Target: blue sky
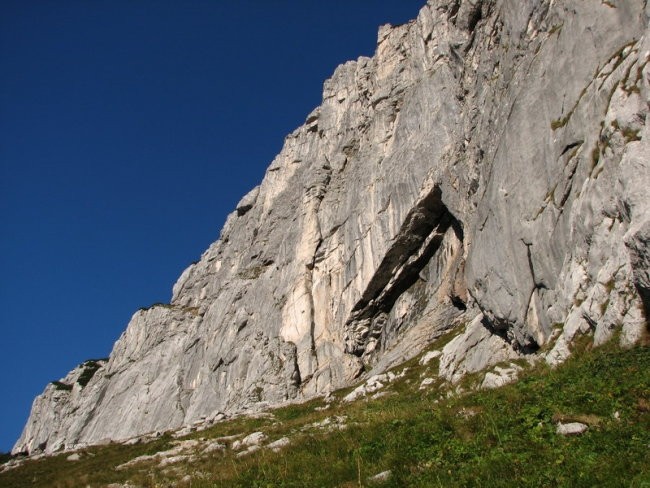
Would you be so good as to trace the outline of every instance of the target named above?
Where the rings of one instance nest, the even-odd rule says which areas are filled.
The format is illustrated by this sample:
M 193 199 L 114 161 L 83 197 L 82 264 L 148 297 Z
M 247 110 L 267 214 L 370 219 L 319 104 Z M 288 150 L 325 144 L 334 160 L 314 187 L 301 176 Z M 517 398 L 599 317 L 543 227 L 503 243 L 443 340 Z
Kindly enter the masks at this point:
M 3 0 L 0 4 L 0 266 L 0 362 L 4 392 L 0 408 L 0 451 L 8 451 L 20 434 L 35 395 L 85 359 L 106 357 L 136 309 L 170 299 L 171 287 L 180 273 L 216 239 L 225 218 L 242 195 L 261 181 L 266 167 L 280 150 L 285 136 L 303 122 L 307 114 L 320 103 L 322 84 L 338 64 L 374 52 L 378 25 L 386 23 L 398 24 L 415 17 L 424 0 L 233 1 L 205 0 Z

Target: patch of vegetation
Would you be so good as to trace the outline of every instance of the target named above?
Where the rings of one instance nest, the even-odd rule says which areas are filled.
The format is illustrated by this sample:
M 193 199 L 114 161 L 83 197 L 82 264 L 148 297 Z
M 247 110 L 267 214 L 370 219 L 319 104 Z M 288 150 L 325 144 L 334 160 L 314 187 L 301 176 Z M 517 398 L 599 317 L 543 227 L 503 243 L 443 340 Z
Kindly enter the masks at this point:
M 73 387 L 73 385 L 59 381 L 58 380 L 56 381 L 52 381 L 51 383 L 55 388 L 57 390 L 67 391 L 71 391 Z
M 628 127 L 626 127 L 621 131 L 623 136 L 625 139 L 626 143 L 642 140 L 641 139 L 640 135 L 639 137 L 640 130 L 634 130 Z
M 551 120 L 551 129 L 554 131 L 565 126 L 572 116 L 594 79 L 583 88 L 576 101 L 566 115 L 557 119 Z M 609 74 L 614 73 L 627 56 L 626 50 L 634 45 L 637 41 L 631 41 L 619 48 L 610 59 L 606 65 L 613 60 L 614 64 Z M 613 95 L 619 84 L 615 83 L 611 88 L 606 106 L 610 106 Z M 596 73 L 595 77 L 598 77 L 598 73 Z
M 640 133 L 640 129 L 634 129 L 627 127 L 621 128 L 618 120 L 615 119 L 610 123 L 614 130 L 620 131 L 626 143 L 641 140 Z
M 200 309 L 199 307 L 194 306 L 192 307 L 183 307 L 183 312 L 196 316 L 199 315 Z
M 572 107 L 565 116 L 555 120 L 551 121 L 551 129 L 554 131 L 560 128 L 565 126 L 573 115 L 581 101 L 587 92 L 589 87 L 593 81 L 583 87 L 576 101 Z
M 170 309 L 174 309 L 174 305 L 167 303 L 157 302 L 147 307 L 143 307 L 138 310 L 143 311 L 147 311 L 154 308 L 159 307 Z
M 634 94 L 640 94 L 641 92 L 639 87 L 635 84 L 630 84 L 632 85 L 622 85 L 623 92 L 624 90 L 628 96 Z
M 630 41 L 619 48 L 609 60 L 615 60 L 614 65 L 609 73 L 614 73 L 616 70 L 623 62 L 629 53 L 629 52 L 626 53 L 629 47 L 631 49 L 635 45 L 637 41 Z M 616 88 L 616 84 L 614 88 Z
M 84 368 L 82 372 L 77 381 L 82 388 L 86 386 L 98 370 L 102 367 L 101 360 L 95 360 L 91 359 L 84 362 L 81 366 Z
M 396 373 L 408 367 L 405 375 L 388 386 L 389 394 L 376 399 L 344 403 L 336 400 L 324 411 L 322 398 L 276 409 L 272 418 L 240 418 L 221 423 L 188 437 L 214 438 L 263 430 L 271 441 L 287 435 L 292 443 L 278 453 L 265 449 L 239 458 L 229 449 L 177 464 L 173 470 L 161 469 L 154 462 L 117 471 L 113 468 L 135 457 L 164 450 L 173 445 L 170 436 L 134 446 L 112 445 L 87 449 L 76 462 L 66 461 L 67 454 L 37 460 L 0 474 L 0 486 L 64 487 L 81 486 L 97 487 L 129 481 L 141 487 L 241 487 L 366 486 L 369 477 L 389 469 L 392 476 L 380 486 L 392 487 L 469 486 L 507 487 L 576 486 L 646 486 L 650 479 L 650 347 L 619 350 L 614 341 L 600 348 L 576 346 L 574 356 L 555 370 L 542 363 L 527 371 L 519 382 L 495 390 L 473 391 L 447 398 L 447 386 L 418 390 L 422 377 L 435 375 L 437 364 L 420 366 L 417 358 L 397 368 Z M 557 422 L 580 421 L 590 426 L 581 436 L 564 437 L 556 434 Z M 346 416 L 346 428 L 327 430 L 309 426 L 330 416 Z M 436 347 L 454 336 L 448 333 Z M 180 481 L 188 473 L 192 481 Z M 334 394 L 340 400 L 345 390 Z
M 144 479 L 128 469 L 124 472 L 116 471 L 114 467 L 126 462 L 135 457 L 148 454 L 152 454 L 171 447 L 170 441 L 171 437 L 167 435 L 148 443 L 131 446 L 124 446 L 115 444 L 89 448 L 83 452 L 81 460 L 73 462 L 67 460 L 68 452 L 28 462 L 26 465 L 7 471 L 0 474 L 0 486 L 9 487 L 67 488 L 92 486 L 97 487 L 116 482 L 122 482 L 126 479 L 132 479 L 140 486 L 152 487 L 165 485 L 149 484 L 144 477 L 145 482 L 140 484 L 136 479 Z
M 552 130 L 556 130 L 560 128 L 565 126 L 568 122 L 569 118 L 568 114 L 567 116 L 551 121 L 551 128 Z
M 254 398 L 258 401 L 260 401 L 262 400 L 262 396 L 264 391 L 263 387 L 258 385 L 253 390 L 252 394 Z
M 263 274 L 267 267 L 263 265 L 257 265 L 248 268 L 239 272 L 238 275 L 239 278 L 249 280 L 256 279 Z
M 608 297 L 605 301 L 606 302 L 601 303 L 600 306 L 601 315 L 604 315 L 606 312 L 609 306 L 610 300 Z

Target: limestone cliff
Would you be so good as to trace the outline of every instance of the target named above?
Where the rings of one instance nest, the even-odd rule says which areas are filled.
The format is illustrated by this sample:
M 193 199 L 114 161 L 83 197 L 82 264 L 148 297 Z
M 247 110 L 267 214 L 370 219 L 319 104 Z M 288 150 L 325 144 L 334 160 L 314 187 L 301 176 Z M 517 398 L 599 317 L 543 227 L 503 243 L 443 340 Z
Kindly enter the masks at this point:
M 40 395 L 14 452 L 48 452 L 208 422 L 220 413 L 231 414 L 325 393 L 413 356 L 444 332 L 455 327 L 459 334 L 442 352 L 440 375 L 452 381 L 510 358 L 525 356 L 557 363 L 567 358 L 575 334 L 592 332 L 595 343 L 606 341 L 619 331 L 622 344 L 636 342 L 646 329 L 650 300 L 649 138 L 646 123 L 650 93 L 650 8 L 641 0 L 524 0 L 430 0 L 410 24 L 380 27 L 375 56 L 345 63 L 325 82 L 322 104 L 290 135 L 259 186 L 244 196 L 227 220 L 220 237 L 175 283 L 171 303 L 137 311 L 107 360 L 86 363 Z

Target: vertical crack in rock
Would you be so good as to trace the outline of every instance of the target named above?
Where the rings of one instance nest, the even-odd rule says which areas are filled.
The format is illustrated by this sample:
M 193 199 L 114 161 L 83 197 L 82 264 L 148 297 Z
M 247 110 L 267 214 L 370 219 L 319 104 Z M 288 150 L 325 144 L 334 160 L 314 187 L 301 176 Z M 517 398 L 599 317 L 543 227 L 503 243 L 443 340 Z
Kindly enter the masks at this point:
M 176 400 L 176 404 L 182 415 L 182 418 L 185 419 L 187 413 L 185 408 L 183 404 L 183 396 L 185 392 L 183 381 L 184 371 L 180 369 L 177 373 L 176 378 L 177 393 Z
M 633 281 L 641 299 L 646 323 L 646 328 L 650 333 L 650 222 L 646 221 L 644 225 L 640 226 L 634 233 L 627 237 L 625 244 L 628 250 L 633 268 Z
M 296 348 L 296 374 L 292 376 L 299 379 L 301 383 L 307 382 L 318 368 L 319 363 L 314 335 L 315 329 L 315 317 L 313 291 L 313 278 L 314 268 L 318 259 L 319 250 L 323 242 L 322 230 L 319 220 L 319 209 L 331 181 L 332 169 L 326 156 L 325 161 L 315 172 L 314 179 L 307 187 L 303 200 L 303 204 L 305 209 L 302 226 L 303 230 L 301 237 L 296 246 L 296 259 L 304 268 L 301 275 L 295 284 L 283 309 L 282 327 L 280 331 L 280 337 L 286 342 L 294 344 Z
M 533 261 L 532 249 L 533 244 L 529 243 L 522 239 L 522 242 L 526 247 L 527 256 L 529 269 L 533 285 L 528 302 L 526 320 L 529 330 L 533 333 L 534 337 L 528 340 L 516 342 L 513 343 L 522 353 L 532 353 L 537 351 L 541 345 L 545 343 L 547 338 L 550 333 L 550 327 L 545 315 L 541 311 L 541 304 L 539 295 L 540 291 L 549 289 L 544 283 L 536 277 Z
M 460 224 L 449 211 L 442 201 L 442 193 L 440 187 L 436 185 L 433 189 L 417 202 L 406 217 L 393 243 L 390 247 L 362 295 L 361 299 L 356 303 L 346 324 L 346 351 L 360 357 L 365 353 L 369 340 L 380 336 L 386 324 L 386 314 L 391 310 L 396 300 L 418 280 L 421 271 L 435 254 L 441 244 L 446 231 L 452 225 L 457 232 L 457 236 L 462 240 L 462 230 Z

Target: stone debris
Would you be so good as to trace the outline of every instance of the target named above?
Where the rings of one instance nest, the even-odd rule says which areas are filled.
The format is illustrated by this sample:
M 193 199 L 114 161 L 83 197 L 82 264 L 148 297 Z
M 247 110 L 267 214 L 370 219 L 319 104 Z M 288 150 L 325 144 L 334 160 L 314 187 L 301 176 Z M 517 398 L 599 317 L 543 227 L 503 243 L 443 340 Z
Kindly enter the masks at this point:
M 220 422 L 229 418 L 224 412 L 217 412 L 210 416 L 204 416 L 196 420 L 190 425 L 183 426 L 172 433 L 172 437 L 179 438 L 184 437 L 195 432 L 199 432 L 208 428 L 218 422 Z M 254 417 L 253 416 L 260 413 L 256 412 L 248 416 Z M 161 435 L 157 432 L 157 436 Z
M 203 449 L 202 453 L 205 454 L 209 454 L 218 451 L 222 451 L 226 449 L 226 445 L 217 441 L 215 441 L 207 444 L 205 448 Z
M 506 340 L 499 336 L 490 332 L 484 324 L 485 316 L 480 313 L 475 316 L 462 333 L 450 341 L 442 350 L 439 373 L 441 377 L 454 384 L 461 380 L 466 374 L 479 372 L 491 366 L 507 360 L 517 359 L 519 355 Z
M 139 456 L 131 460 L 119 465 L 114 469 L 118 470 L 122 470 L 130 468 L 134 466 L 145 462 L 154 461 L 160 457 L 156 454 L 154 455 L 145 455 Z
M 175 438 L 179 438 L 184 437 L 194 432 L 196 429 L 191 426 L 186 426 L 174 432 L 172 435 Z
M 487 389 L 492 389 L 500 387 L 513 382 L 517 380 L 518 376 L 522 369 L 521 367 L 511 362 L 508 367 L 497 366 L 491 371 L 486 374 L 480 388 Z
M 74 453 L 66 457 L 66 459 L 69 461 L 77 461 L 81 459 L 81 455 L 78 453 Z
M 370 396 L 370 399 L 375 400 L 384 397 L 394 394 L 394 392 L 384 391 L 380 391 Z
M 251 445 L 244 450 L 237 453 L 235 456 L 239 458 L 246 456 L 255 452 L 261 449 L 261 445 Z
M 365 385 L 360 385 L 360 386 L 356 388 L 342 399 L 345 402 L 351 402 L 356 400 L 364 396 L 368 393 L 365 387 Z
M 291 442 L 289 438 L 288 437 L 284 437 L 270 443 L 266 446 L 269 449 L 273 450 L 274 452 L 278 452 L 283 448 L 289 446 Z
M 374 375 L 367 379 L 365 383 L 356 388 L 342 399 L 345 402 L 351 402 L 368 395 L 374 393 L 388 384 L 404 376 L 408 370 L 408 368 L 404 368 L 398 375 L 392 372 L 383 373 L 385 374 Z
M 223 453 L 227 448 L 227 443 L 232 441 L 231 449 L 236 452 L 235 456 L 240 457 L 245 456 L 257 451 L 263 447 L 263 443 L 267 440 L 267 435 L 258 431 L 242 437 L 242 434 L 227 436 L 214 439 L 193 439 L 176 441 L 173 448 L 153 454 L 139 456 L 116 467 L 117 470 L 122 470 L 146 463 L 155 463 L 158 467 L 162 468 L 181 463 L 191 463 L 201 456 L 206 456 L 218 451 Z M 290 440 L 286 437 L 277 440 L 264 447 L 277 451 L 290 444 Z
M 264 411 L 260 412 L 255 412 L 247 413 L 246 416 L 247 418 L 258 419 L 264 419 L 273 420 L 275 419 L 275 415 L 271 412 L 267 411 Z
M 171 449 L 150 455 L 143 455 L 119 465 L 114 469 L 121 470 L 129 468 L 145 462 L 157 462 L 161 468 L 162 467 L 183 461 L 187 461 L 194 458 L 193 454 L 201 444 L 201 442 L 197 440 L 186 440 L 182 441 L 175 441 L 176 445 Z M 190 451 L 189 455 L 183 451 Z
M 231 443 L 230 442 L 241 438 L 245 436 L 244 434 L 236 434 L 232 435 L 219 437 L 213 440 L 220 442 L 229 443 Z
M 423 379 L 419 387 L 419 390 L 423 390 L 427 388 L 426 387 L 434 383 L 435 383 L 436 379 L 428 377 Z
M 579 422 L 561 423 L 561 422 L 557 424 L 556 433 L 560 435 L 566 436 L 579 435 L 587 431 L 589 427 L 585 424 Z
M 481 412 L 478 408 L 467 407 L 463 407 L 458 411 L 457 415 L 462 418 L 467 419 L 468 419 L 477 415 Z
M 333 430 L 343 430 L 346 428 L 347 416 L 334 416 L 330 417 L 327 417 L 321 421 L 316 422 L 307 425 L 302 428 L 302 430 L 318 429 Z
M 177 456 L 163 457 L 158 464 L 159 467 L 164 467 L 182 462 L 189 462 L 194 461 L 195 457 L 191 455 L 175 455 Z
M 389 480 L 392 474 L 391 470 L 387 470 L 382 472 L 381 472 L 369 478 L 368 477 L 368 482 L 373 483 L 381 483 L 385 482 Z
M 422 366 L 428 365 L 432 360 L 437 358 L 441 356 L 442 352 L 438 350 L 434 350 L 426 353 L 420 358 L 419 363 Z
M 232 444 L 231 448 L 236 451 L 246 448 L 249 448 L 255 446 L 260 446 L 267 438 L 266 434 L 262 432 L 255 432 L 248 435 L 242 439 L 236 441 Z

